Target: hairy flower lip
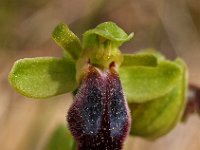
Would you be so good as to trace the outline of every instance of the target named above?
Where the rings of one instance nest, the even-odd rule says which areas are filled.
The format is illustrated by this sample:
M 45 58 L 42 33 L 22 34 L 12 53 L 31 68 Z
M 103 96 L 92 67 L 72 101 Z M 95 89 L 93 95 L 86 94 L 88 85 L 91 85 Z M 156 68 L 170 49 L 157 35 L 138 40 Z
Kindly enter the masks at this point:
M 78 143 L 80 150 L 89 149 L 115 149 L 117 150 L 122 148 L 125 138 L 128 134 L 130 129 L 130 114 L 127 103 L 125 100 L 123 92 L 117 71 L 115 63 L 111 63 L 109 69 L 102 72 L 101 70 L 89 64 L 88 69 L 83 79 L 77 94 L 76 94 L 74 102 L 69 110 L 67 119 L 69 126 L 69 128 Z

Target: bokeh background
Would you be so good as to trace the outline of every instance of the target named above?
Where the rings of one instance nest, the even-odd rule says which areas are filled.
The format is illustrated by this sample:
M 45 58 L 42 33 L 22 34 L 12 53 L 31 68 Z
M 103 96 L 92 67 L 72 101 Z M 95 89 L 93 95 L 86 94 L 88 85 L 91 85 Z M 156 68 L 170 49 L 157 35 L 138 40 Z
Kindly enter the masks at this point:
M 98 24 L 105 21 L 114 21 L 128 33 L 132 32 L 136 33 L 134 39 L 121 47 L 122 51 L 131 53 L 146 48 L 154 48 L 164 53 L 168 58 L 172 59 L 178 56 L 185 60 L 189 69 L 189 81 L 200 87 L 200 0 L 116 0 L 21 0 L 0 0 L 0 150 L 43 150 L 44 145 L 48 140 L 52 132 L 61 123 L 65 123 L 65 118 L 68 108 L 72 101 L 71 93 L 55 97 L 48 100 L 35 100 L 23 97 L 12 89 L 8 83 L 7 76 L 14 62 L 18 59 L 27 57 L 48 56 L 58 56 L 62 55 L 62 50 L 51 40 L 51 33 L 54 27 L 60 22 L 64 22 L 81 38 L 83 32 L 88 29 L 94 27 Z M 180 124 L 167 135 L 153 142 L 135 137 L 130 137 L 126 142 L 124 150 L 200 150 L 200 118 L 196 115 L 192 115 L 187 122 Z

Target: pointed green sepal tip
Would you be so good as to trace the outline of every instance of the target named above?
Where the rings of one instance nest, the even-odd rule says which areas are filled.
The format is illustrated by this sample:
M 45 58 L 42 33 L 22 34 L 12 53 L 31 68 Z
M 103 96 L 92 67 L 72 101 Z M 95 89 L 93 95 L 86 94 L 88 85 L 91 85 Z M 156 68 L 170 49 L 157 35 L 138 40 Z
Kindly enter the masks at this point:
M 56 43 L 69 53 L 76 61 L 78 59 L 80 55 L 82 50 L 81 43 L 79 39 L 68 27 L 68 26 L 63 23 L 60 23 L 54 30 L 52 34 L 52 37 Z
M 75 77 L 76 72 L 75 69 L 75 65 L 74 61 L 65 59 L 65 58 L 42 57 L 41 57 L 37 57 L 39 58 L 27 58 L 16 61 L 9 75 L 9 81 L 12 86 L 21 94 L 28 97 L 35 98 L 46 98 L 57 95 L 72 91 L 77 87 L 77 85 Z

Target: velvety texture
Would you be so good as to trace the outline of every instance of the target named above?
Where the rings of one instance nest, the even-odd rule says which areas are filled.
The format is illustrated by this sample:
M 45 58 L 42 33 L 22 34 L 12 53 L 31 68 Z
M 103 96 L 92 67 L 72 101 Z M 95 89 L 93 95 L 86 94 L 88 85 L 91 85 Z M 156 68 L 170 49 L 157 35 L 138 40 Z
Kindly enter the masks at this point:
M 124 97 L 122 87 L 117 73 L 112 66 L 109 70 L 102 72 L 94 67 L 90 65 L 86 74 L 82 81 L 81 85 L 74 99 L 74 102 L 69 110 L 67 119 L 69 126 L 69 128 L 76 140 L 77 141 L 79 150 L 105 150 L 103 149 L 112 150 L 118 150 L 122 149 L 123 144 L 124 140 L 127 135 L 129 131 L 130 123 L 130 116 L 126 101 Z

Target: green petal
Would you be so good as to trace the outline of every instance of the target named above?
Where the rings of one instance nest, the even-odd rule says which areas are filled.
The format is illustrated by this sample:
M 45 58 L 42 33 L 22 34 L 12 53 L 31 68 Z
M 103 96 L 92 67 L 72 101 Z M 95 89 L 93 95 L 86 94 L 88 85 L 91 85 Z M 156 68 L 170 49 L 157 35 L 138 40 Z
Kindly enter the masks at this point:
M 25 96 L 35 98 L 45 98 L 57 95 L 71 91 L 73 91 L 76 87 L 77 86 L 75 78 L 75 65 L 74 61 L 68 59 L 62 58 L 43 57 L 39 58 L 27 58 L 19 60 L 15 63 L 11 71 L 9 76 L 9 80 L 12 86 L 20 93 Z
M 144 49 L 139 52 L 138 54 L 148 54 L 152 55 L 156 57 L 158 62 L 163 61 L 166 59 L 164 55 L 158 51 L 154 49 L 150 48 L 146 49 Z
M 121 65 L 121 67 L 126 66 L 146 66 L 153 67 L 157 66 L 157 59 L 154 55 L 150 54 L 146 53 L 148 54 L 139 53 L 137 54 L 124 54 L 123 57 L 123 61 Z
M 63 125 L 60 125 L 53 133 L 51 136 L 51 137 L 48 142 L 45 148 L 45 150 L 74 150 L 76 149 L 75 144 L 75 142 L 72 136 L 67 129 L 67 127 Z
M 176 60 L 176 63 L 180 65 L 182 69 L 181 73 L 182 75 L 181 79 L 176 85 L 171 92 L 164 96 L 145 103 L 139 104 L 134 103 L 129 105 L 132 112 L 132 123 L 131 134 L 134 135 L 141 136 L 146 138 L 153 139 L 157 138 L 169 132 L 175 126 L 182 116 L 185 105 L 186 91 L 186 74 L 187 74 L 186 70 L 186 66 L 183 66 L 183 64 L 180 60 Z
M 69 52 L 69 53 L 75 60 L 79 58 L 80 55 L 82 50 L 80 41 L 78 37 L 71 31 L 70 30 L 67 25 L 66 25 L 62 23 L 58 25 L 54 30 L 52 34 L 52 37 L 58 45 L 59 45 L 68 52 Z
M 176 64 L 172 62 L 167 61 L 163 61 L 159 63 L 157 67 L 147 67 L 143 66 L 127 67 L 122 67 L 119 69 L 119 73 L 123 88 L 128 101 L 129 102 L 135 102 L 140 103 L 151 100 L 164 95 L 170 92 L 175 86 L 177 82 L 181 77 L 181 67 Z
M 100 24 L 94 29 L 89 30 L 84 33 L 83 42 L 84 48 L 89 47 L 90 47 L 94 44 L 96 44 L 99 42 L 95 41 L 98 39 L 98 35 L 100 37 L 102 37 L 102 39 L 106 39 L 109 40 L 115 44 L 116 46 L 117 47 L 121 45 L 123 43 L 130 40 L 133 36 L 133 33 L 132 33 L 129 35 L 128 35 L 119 27 L 114 23 L 112 22 L 107 22 Z

